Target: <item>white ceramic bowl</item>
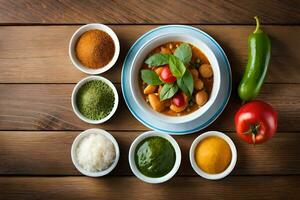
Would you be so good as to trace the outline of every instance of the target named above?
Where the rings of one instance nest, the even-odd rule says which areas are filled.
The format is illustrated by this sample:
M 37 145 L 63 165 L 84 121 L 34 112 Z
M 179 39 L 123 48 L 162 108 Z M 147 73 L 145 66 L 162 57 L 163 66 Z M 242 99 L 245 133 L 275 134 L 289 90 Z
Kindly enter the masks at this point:
M 133 142 L 130 147 L 128 156 L 130 167 L 135 176 L 141 180 L 145 182 L 154 184 L 159 183 L 165 182 L 172 178 L 176 173 L 178 170 L 180 166 L 181 160 L 181 151 L 179 146 L 175 139 L 171 136 L 167 134 L 160 133 L 155 131 L 147 131 L 149 132 L 145 132 L 137 137 Z M 142 174 L 138 169 L 135 162 L 135 152 L 137 145 L 145 139 L 149 137 L 153 137 L 154 136 L 158 136 L 163 138 L 169 141 L 172 145 L 175 151 L 176 156 L 176 160 L 174 165 L 171 171 L 163 177 L 155 178 L 148 177 Z
M 197 174 L 204 178 L 212 180 L 216 180 L 221 179 L 225 177 L 231 173 L 235 166 L 237 161 L 237 151 L 235 145 L 231 139 L 226 135 L 223 133 L 216 131 L 209 131 L 198 136 L 193 142 L 190 149 L 189 154 L 190 160 L 192 167 Z M 214 136 L 219 137 L 223 139 L 227 142 L 230 147 L 232 155 L 232 158 L 230 163 L 226 170 L 221 173 L 215 174 L 210 174 L 205 172 L 200 168 L 198 166 L 195 160 L 195 150 L 199 142 L 208 137 L 211 137 L 209 136 Z
M 71 155 L 72 161 L 77 170 L 81 173 L 87 176 L 94 177 L 100 177 L 106 175 L 112 171 L 116 166 L 119 160 L 120 154 L 120 152 L 118 144 L 114 137 L 111 134 L 104 130 L 95 128 L 94 129 L 90 129 L 86 130 L 78 135 L 75 139 L 72 145 L 71 150 Z M 88 171 L 81 167 L 77 160 L 76 153 L 76 149 L 82 139 L 91 134 L 101 134 L 110 140 L 113 144 L 115 148 L 116 153 L 116 157 L 113 163 L 106 169 L 102 171 L 96 172 L 92 172 Z
M 218 94 L 220 88 L 221 76 L 218 60 L 217 59 L 213 52 L 201 39 L 186 35 L 179 34 L 174 32 L 159 36 L 154 38 L 143 45 L 134 57 L 132 66 L 130 72 L 130 77 L 129 82 L 132 94 L 140 109 L 146 112 L 148 117 L 148 115 L 164 122 L 173 124 L 176 123 L 183 123 L 191 121 L 197 118 L 205 113 L 215 101 Z M 182 42 L 189 43 L 200 49 L 205 55 L 208 59 L 212 67 L 213 73 L 213 86 L 211 94 L 209 99 L 207 103 L 203 106 L 197 110 L 187 115 L 181 116 L 168 116 L 155 111 L 146 103 L 141 92 L 140 93 L 139 82 L 140 70 L 143 63 L 147 56 L 152 50 L 161 45 L 173 41 L 178 41 Z
M 103 24 L 93 23 L 94 24 L 89 24 L 82 26 L 78 29 L 75 32 L 72 36 L 69 45 L 69 56 L 73 64 L 76 67 L 83 72 L 89 74 L 100 74 L 107 71 L 108 70 L 115 64 L 119 56 L 120 51 L 120 47 L 119 40 L 117 36 L 113 30 L 107 26 Z M 111 61 L 105 66 L 98 69 L 92 69 L 85 66 L 81 64 L 81 62 L 77 59 L 75 51 L 75 46 L 79 37 L 85 32 L 92 29 L 96 29 L 101 30 L 105 32 L 110 35 L 114 43 L 115 48 L 115 52 L 113 57 Z
M 105 122 L 111 118 L 116 111 L 118 106 L 119 100 L 118 92 L 112 82 L 105 78 L 100 76 L 90 76 L 83 79 L 76 84 L 73 90 L 71 98 L 71 102 L 74 113 L 82 120 L 88 123 L 93 124 L 100 124 Z M 98 120 L 92 120 L 88 118 L 81 114 L 77 107 L 76 100 L 76 96 L 78 91 L 81 87 L 83 85 L 87 82 L 91 81 L 94 80 L 100 80 L 107 84 L 113 91 L 115 99 L 114 106 L 109 115 L 108 115 L 102 119 Z

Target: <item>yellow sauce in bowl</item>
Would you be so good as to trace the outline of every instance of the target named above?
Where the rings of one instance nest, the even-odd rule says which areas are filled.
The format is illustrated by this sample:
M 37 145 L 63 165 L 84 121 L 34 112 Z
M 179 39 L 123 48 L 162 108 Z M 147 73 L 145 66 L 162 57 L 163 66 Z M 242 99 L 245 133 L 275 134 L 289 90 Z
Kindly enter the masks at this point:
M 195 150 L 195 159 L 196 163 L 200 169 L 207 173 L 212 174 L 216 174 L 221 173 L 226 170 L 230 163 L 232 158 L 231 150 L 230 147 L 227 142 L 223 139 L 219 137 L 215 136 L 211 136 L 206 138 L 201 141 L 200 141 Z

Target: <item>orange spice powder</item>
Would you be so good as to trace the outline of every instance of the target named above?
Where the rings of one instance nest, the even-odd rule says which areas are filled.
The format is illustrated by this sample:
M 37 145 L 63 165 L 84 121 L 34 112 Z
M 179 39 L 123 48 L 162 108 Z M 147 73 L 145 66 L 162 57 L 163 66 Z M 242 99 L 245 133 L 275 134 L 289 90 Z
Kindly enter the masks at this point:
M 114 55 L 115 51 L 115 48 L 114 43 L 111 37 L 105 32 L 100 30 L 94 29 L 95 30 L 90 30 L 82 34 L 77 41 L 75 48 L 76 55 L 78 60 L 85 66 L 89 68 L 95 69 L 103 67 L 109 63 L 112 59 Z

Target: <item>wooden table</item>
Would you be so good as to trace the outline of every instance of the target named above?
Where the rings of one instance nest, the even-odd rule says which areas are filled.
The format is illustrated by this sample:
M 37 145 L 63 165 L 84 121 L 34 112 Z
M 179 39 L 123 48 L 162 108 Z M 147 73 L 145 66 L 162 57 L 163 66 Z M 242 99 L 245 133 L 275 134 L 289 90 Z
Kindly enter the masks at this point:
M 171 1 L 107 1 L 91 0 L 87 1 L 13 0 L 0 0 L 0 83 L 0 199 L 149 199 L 238 199 L 242 198 L 255 199 L 297 199 L 300 183 L 300 23 L 300 4 L 298 0 L 282 1 L 259 0 L 245 1 Z M 127 109 L 120 91 L 120 74 L 124 57 L 135 40 L 145 32 L 162 24 L 179 24 L 191 24 L 205 31 L 211 35 L 221 44 L 228 56 L 233 73 L 233 92 L 229 103 L 222 115 L 209 127 L 195 134 L 175 137 L 182 149 L 183 160 L 176 177 L 164 184 L 152 185 L 141 182 L 130 171 L 127 159 L 129 147 L 134 138 L 148 129 L 136 120 Z M 96 22 L 109 24 L 119 37 L 121 45 L 121 55 L 114 69 L 104 74 L 117 85 L 121 99 L 119 108 L 113 119 L 102 125 L 89 125 L 79 120 L 72 111 L 70 97 L 74 85 L 82 78 L 87 77 L 72 65 L 68 56 L 68 45 L 70 37 L 81 24 Z M 260 16 L 265 31 L 270 35 L 272 42 L 272 58 L 266 81 L 258 98 L 268 102 L 278 111 L 279 119 L 278 132 L 272 140 L 262 145 L 250 146 L 238 139 L 234 131 L 233 117 L 240 104 L 236 91 L 236 87 L 247 59 L 247 35 L 254 30 L 254 15 Z M 121 158 L 117 167 L 109 176 L 102 178 L 89 178 L 81 175 L 73 166 L 70 156 L 70 148 L 74 139 L 81 131 L 92 127 L 103 128 L 112 133 L 118 141 L 121 149 Z M 207 130 L 218 130 L 227 133 L 234 141 L 238 150 L 238 162 L 231 176 L 219 181 L 209 181 L 197 176 L 191 167 L 188 158 L 188 150 L 194 138 Z

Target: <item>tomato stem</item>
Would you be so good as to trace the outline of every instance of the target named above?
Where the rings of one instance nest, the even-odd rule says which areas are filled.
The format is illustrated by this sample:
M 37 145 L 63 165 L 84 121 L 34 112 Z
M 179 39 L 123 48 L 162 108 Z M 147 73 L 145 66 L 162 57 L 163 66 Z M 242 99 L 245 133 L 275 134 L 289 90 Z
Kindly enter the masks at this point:
M 256 142 L 256 136 L 260 127 L 260 124 L 250 124 L 249 127 L 250 127 L 248 131 L 247 129 L 247 131 L 243 133 L 244 135 L 251 134 L 252 138 L 252 141 L 254 145 Z

